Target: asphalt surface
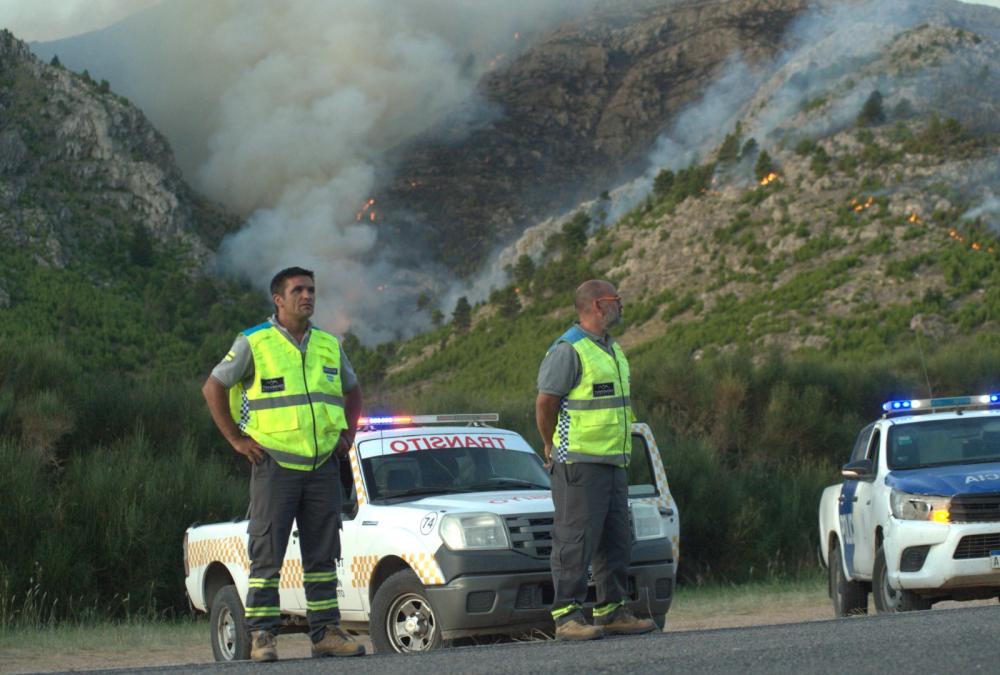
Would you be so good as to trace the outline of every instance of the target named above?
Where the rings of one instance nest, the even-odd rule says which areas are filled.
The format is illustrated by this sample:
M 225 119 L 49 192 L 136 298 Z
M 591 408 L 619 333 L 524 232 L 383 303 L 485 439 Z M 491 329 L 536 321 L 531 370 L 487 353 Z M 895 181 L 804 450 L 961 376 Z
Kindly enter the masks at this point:
M 387 672 L 424 673 L 517 673 L 649 673 L 653 672 L 704 673 L 957 673 L 1000 672 L 1000 605 L 771 626 L 697 631 L 656 633 L 640 636 L 607 638 L 583 644 L 548 641 L 446 649 L 424 654 L 398 655 L 375 655 L 346 659 L 297 659 L 268 664 L 239 663 L 185 665 L 128 672 L 257 674 L 280 675 L 321 672 L 382 674 Z

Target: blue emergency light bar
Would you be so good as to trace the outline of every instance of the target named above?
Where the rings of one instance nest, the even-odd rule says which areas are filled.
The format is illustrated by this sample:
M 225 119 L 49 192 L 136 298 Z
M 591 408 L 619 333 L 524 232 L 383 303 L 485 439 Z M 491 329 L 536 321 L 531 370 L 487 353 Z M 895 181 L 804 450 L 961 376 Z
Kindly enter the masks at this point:
M 974 396 L 965 396 L 942 398 L 922 399 L 894 400 L 883 403 L 882 407 L 885 412 L 892 413 L 911 411 L 920 411 L 946 408 L 955 409 L 988 406 L 1000 404 L 1000 392 Z

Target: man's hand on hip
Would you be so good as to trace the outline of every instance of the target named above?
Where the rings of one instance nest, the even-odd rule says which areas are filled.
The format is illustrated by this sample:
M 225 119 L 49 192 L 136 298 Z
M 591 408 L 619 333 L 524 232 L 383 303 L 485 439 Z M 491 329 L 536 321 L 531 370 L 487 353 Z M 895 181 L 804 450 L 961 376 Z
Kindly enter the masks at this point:
M 257 464 L 263 459 L 264 449 L 252 437 L 244 435 L 232 440 L 231 444 L 236 451 L 247 458 L 253 464 Z

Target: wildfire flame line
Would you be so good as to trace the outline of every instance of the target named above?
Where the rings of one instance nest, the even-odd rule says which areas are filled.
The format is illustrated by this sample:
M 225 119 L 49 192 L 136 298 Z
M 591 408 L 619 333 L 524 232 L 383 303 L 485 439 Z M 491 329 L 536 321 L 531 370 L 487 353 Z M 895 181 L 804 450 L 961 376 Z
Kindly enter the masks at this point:
M 768 173 L 768 175 L 761 179 L 760 184 L 762 186 L 766 186 L 778 179 L 779 175 L 774 172 Z
M 979 251 L 985 250 L 985 252 L 992 253 L 994 252 L 994 247 L 990 246 L 985 247 L 977 241 L 973 241 L 969 245 L 970 250 Z M 966 243 L 966 238 L 958 233 L 956 229 L 950 229 L 949 234 L 950 238 L 960 243 Z

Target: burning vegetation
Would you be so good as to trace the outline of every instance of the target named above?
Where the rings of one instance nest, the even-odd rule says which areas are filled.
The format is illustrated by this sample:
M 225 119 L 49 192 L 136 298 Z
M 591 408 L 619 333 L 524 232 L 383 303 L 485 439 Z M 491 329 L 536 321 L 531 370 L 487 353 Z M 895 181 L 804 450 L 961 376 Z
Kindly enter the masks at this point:
M 377 214 L 374 208 L 375 202 L 375 198 L 370 198 L 356 214 L 356 222 L 367 220 L 374 223 L 377 219 Z
M 870 208 L 875 205 L 875 198 L 872 196 L 868 196 L 863 202 L 856 197 L 851 199 L 850 204 L 853 208 L 855 212 L 862 212 Z
M 969 248 L 974 251 L 984 251 L 990 253 L 994 252 L 994 246 L 985 246 L 976 240 L 968 243 Z M 956 229 L 953 228 L 949 230 L 949 237 L 959 243 L 966 244 L 967 240 L 965 236 L 961 235 Z

